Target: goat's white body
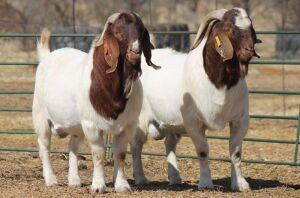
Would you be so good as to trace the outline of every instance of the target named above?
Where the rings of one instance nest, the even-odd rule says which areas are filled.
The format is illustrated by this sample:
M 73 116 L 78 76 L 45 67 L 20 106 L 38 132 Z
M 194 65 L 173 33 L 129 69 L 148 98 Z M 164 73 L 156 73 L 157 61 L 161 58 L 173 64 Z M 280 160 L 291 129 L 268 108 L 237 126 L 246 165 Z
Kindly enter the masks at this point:
M 143 58 L 142 64 L 143 74 L 140 78 L 143 86 L 143 91 L 145 96 L 143 99 L 143 107 L 142 112 L 140 117 L 140 123 L 144 122 L 149 122 L 149 120 L 153 120 L 157 121 L 160 126 L 164 127 L 165 124 L 172 126 L 182 125 L 182 119 L 180 111 L 181 90 L 182 86 L 183 71 L 183 67 L 186 55 L 167 48 L 168 49 L 158 49 L 152 50 L 152 57 L 153 61 L 159 62 L 162 67 L 158 72 L 152 71 L 147 65 Z M 145 120 L 141 120 L 141 119 L 145 118 Z
M 204 69 L 202 57 L 198 55 L 203 52 L 203 44 L 207 41 L 203 41 L 201 45 L 196 49 L 191 51 L 189 55 L 177 52 L 171 49 L 156 49 L 152 51 L 153 60 L 162 65 L 162 69 L 157 72 L 150 69 L 144 61 L 142 61 L 143 73 L 141 79 L 144 95 L 142 111 L 140 117 L 140 121 L 139 126 L 148 126 L 150 120 L 155 120 L 164 129 L 166 125 L 171 126 L 183 126 L 183 121 L 181 111 L 184 101 L 185 94 L 190 94 L 194 100 L 200 117 L 200 121 L 204 123 L 209 130 L 222 130 L 228 122 L 233 121 L 240 118 L 243 113 L 247 113 L 248 91 L 245 79 L 240 79 L 237 85 L 228 90 L 225 86 L 218 89 L 210 81 Z M 178 133 L 179 131 L 170 130 L 170 132 Z M 190 112 L 195 114 L 194 109 Z M 186 60 L 186 65 L 183 64 Z
M 91 82 L 91 74 L 93 66 L 93 47 L 88 54 L 78 50 L 69 48 L 64 48 L 51 52 L 40 45 L 38 46 L 41 61 L 37 69 L 36 78 L 35 92 L 33 104 L 33 119 L 35 130 L 38 135 L 38 139 L 40 155 L 43 163 L 43 173 L 47 186 L 58 184 L 49 159 L 50 141 L 51 133 L 62 137 L 67 134 L 71 135 L 69 146 L 70 151 L 69 168 L 69 186 L 80 186 L 81 184 L 78 172 L 77 159 L 76 155 L 79 143 L 82 139 L 84 134 L 87 138 L 92 150 L 94 165 L 93 181 L 91 188 L 94 191 L 104 191 L 105 187 L 103 163 L 104 152 L 103 132 L 109 133 L 115 135 L 114 156 L 125 155 L 127 144 L 134 134 L 142 104 L 142 88 L 139 80 L 137 80 L 128 100 L 124 111 L 120 114 L 116 120 L 111 119 L 107 119 L 97 113 L 92 105 L 89 97 Z M 127 191 L 130 187 L 124 176 L 122 165 L 118 162 L 125 159 L 115 157 L 114 175 L 115 187 L 116 191 Z
M 46 116 L 51 122 L 55 129 L 62 129 L 71 133 L 74 131 L 69 128 L 80 125 L 80 115 L 77 106 L 79 94 L 78 90 L 81 86 L 81 78 L 87 57 L 87 54 L 78 50 L 68 48 L 53 51 L 53 52 L 41 62 L 37 70 L 35 91 L 41 105 L 45 108 Z
M 114 134 L 118 134 L 122 132 L 127 124 L 134 121 L 139 113 L 139 104 L 138 99 L 141 95 L 141 90 L 139 85 L 137 85 L 130 98 L 123 113 L 119 115 L 118 120 L 108 120 L 97 114 L 89 100 L 89 89 L 91 85 L 91 81 L 92 59 L 88 59 L 90 55 L 78 50 L 70 48 L 64 48 L 51 52 L 40 64 L 37 71 L 36 87 L 36 91 L 41 104 L 44 106 L 47 113 L 47 116 L 52 123 L 55 129 L 61 129 L 71 134 L 78 132 L 71 129 L 76 128 L 83 122 L 87 125 L 93 125 L 99 130 L 103 130 Z
M 200 166 L 201 170 L 200 175 L 199 188 L 210 188 L 213 186 L 207 161 L 208 153 L 208 146 L 205 135 L 205 129 L 214 130 L 222 130 L 228 122 L 231 124 L 231 139 L 230 154 L 238 151 L 234 145 L 238 145 L 248 129 L 248 90 L 245 79 L 240 79 L 237 84 L 228 90 L 226 86 L 218 89 L 210 80 L 204 69 L 203 56 L 203 51 L 207 38 L 204 38 L 198 47 L 191 51 L 188 55 L 175 52 L 169 49 L 161 49 L 153 50 L 152 55 L 153 60 L 163 67 L 161 70 L 155 73 L 147 68 L 145 61 L 142 62 L 143 74 L 141 78 L 144 94 L 143 105 L 139 121 L 139 127 L 138 132 L 132 144 L 133 157 L 135 158 L 133 162 L 135 173 L 136 184 L 143 183 L 147 180 L 143 172 L 138 150 L 142 150 L 142 145 L 146 140 L 142 134 L 148 134 L 157 139 L 166 136 L 165 146 L 166 146 L 168 165 L 168 176 L 171 184 L 181 183 L 181 180 L 176 161 L 175 151 L 178 140 L 177 134 L 185 133 L 193 139 L 199 157 L 204 152 L 206 156 L 204 161 L 200 161 Z M 234 163 L 234 168 L 232 172 L 232 188 L 240 190 L 248 189 L 249 185 L 242 176 L 239 167 Z

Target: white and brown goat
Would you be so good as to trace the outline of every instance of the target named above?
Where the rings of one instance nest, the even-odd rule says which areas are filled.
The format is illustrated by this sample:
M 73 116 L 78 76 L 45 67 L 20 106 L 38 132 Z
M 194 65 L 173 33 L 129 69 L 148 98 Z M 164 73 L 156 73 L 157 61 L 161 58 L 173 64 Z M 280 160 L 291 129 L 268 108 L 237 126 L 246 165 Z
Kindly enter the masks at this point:
M 157 139 L 166 137 L 165 142 L 168 165 L 168 177 L 171 184 L 181 183 L 181 178 L 178 171 L 175 152 L 176 146 L 182 134 L 190 136 L 196 149 L 200 164 L 200 175 L 199 188 L 213 188 L 210 170 L 208 165 L 209 149 L 205 133 L 206 130 L 222 130 L 228 122 L 230 129 L 230 135 L 229 148 L 232 165 L 231 176 L 231 189 L 240 191 L 248 189 L 249 185 L 242 175 L 240 165 L 241 161 L 242 141 L 248 130 L 248 89 L 244 78 L 247 74 L 249 61 L 254 56 L 258 56 L 254 48 L 255 44 L 261 42 L 257 38 L 250 19 L 244 9 L 235 8 L 230 10 L 222 9 L 209 13 L 204 19 L 200 27 L 191 51 L 187 54 L 175 52 L 170 49 L 157 49 L 152 51 L 152 60 L 163 66 L 161 70 L 155 73 L 145 67 L 146 63 L 142 61 L 143 75 L 141 79 L 144 96 L 142 109 L 139 121 L 139 126 L 135 137 L 131 144 L 131 148 L 133 155 L 134 176 L 136 184 L 144 184 L 147 180 L 143 171 L 141 159 L 141 150 L 147 138 L 147 134 Z
M 151 45 L 148 32 L 139 17 L 133 13 L 117 13 L 109 17 L 101 36 L 96 38 L 88 54 L 72 48 L 61 48 L 50 53 L 48 45 L 50 35 L 50 31 L 42 31 L 41 41 L 38 45 L 38 52 L 40 60 L 36 75 L 36 80 L 33 104 L 33 124 L 38 137 L 39 152 L 43 167 L 43 175 L 47 186 L 57 185 L 57 180 L 49 159 L 51 139 L 52 133 L 62 137 L 71 134 L 69 145 L 70 152 L 69 159 L 69 172 L 68 181 L 70 186 L 81 186 L 81 181 L 78 173 L 77 156 L 78 144 L 86 136 L 91 148 L 94 168 L 91 190 L 103 192 L 106 187 L 104 176 L 104 150 L 103 133 L 109 133 L 114 135 L 113 149 L 114 155 L 114 171 L 113 178 L 116 191 L 128 191 L 130 187 L 124 175 L 124 163 L 127 145 L 135 131 L 142 104 L 142 90 L 139 78 L 141 71 L 141 55 L 143 51 L 148 64 L 156 68 L 151 61 Z

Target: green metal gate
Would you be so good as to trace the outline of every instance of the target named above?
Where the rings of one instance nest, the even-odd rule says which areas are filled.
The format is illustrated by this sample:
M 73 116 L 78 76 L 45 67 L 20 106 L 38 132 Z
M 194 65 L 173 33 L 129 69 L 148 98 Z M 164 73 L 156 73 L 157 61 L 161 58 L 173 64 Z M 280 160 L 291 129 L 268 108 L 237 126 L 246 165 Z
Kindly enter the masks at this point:
M 300 166 L 300 161 L 299 163 L 298 157 L 300 129 L 300 107 L 298 116 L 282 116 L 260 115 L 250 115 L 250 119 L 262 119 L 285 120 L 291 120 L 298 121 L 297 127 L 294 140 L 275 140 L 256 138 L 244 138 L 244 141 L 257 142 L 273 143 L 282 144 L 289 144 L 294 146 L 293 160 L 284 162 L 275 161 L 253 160 L 243 160 L 244 162 L 253 163 L 283 165 Z M 300 91 L 285 91 L 277 90 L 279 91 L 263 90 L 250 90 L 249 93 L 252 94 L 263 94 L 286 95 L 296 95 L 300 96 Z M 300 65 L 300 61 L 252 61 L 251 64 L 276 65 Z M 21 135 L 30 135 L 34 134 L 34 130 L 4 130 L 0 129 L 0 134 Z M 0 38 L 37 38 L 41 35 L 37 34 L 0 34 Z M 258 31 L 257 34 L 271 35 L 286 34 L 295 34 L 300 35 L 300 31 Z M 22 65 L 35 66 L 39 63 L 33 62 L 0 62 L 0 66 L 11 66 Z M 0 90 L 0 94 L 33 94 L 33 90 Z M 37 150 L 30 148 L 0 148 L 0 151 L 28 152 L 37 152 Z M 90 34 L 55 34 L 51 37 L 93 37 L 96 35 Z M 167 32 L 152 32 L 155 34 L 196 34 L 196 32 L 172 31 Z M 31 109 L 0 109 L 0 112 L 31 112 Z M 225 136 L 206 136 L 210 139 L 229 140 L 229 137 Z M 165 154 L 159 153 L 148 152 L 144 152 L 143 155 L 161 156 L 165 156 Z M 176 155 L 180 158 L 186 158 L 197 159 L 197 156 L 183 155 Z M 226 158 L 216 158 L 212 157 L 209 159 L 213 160 L 230 161 L 230 159 Z M 68 153 L 65 151 L 51 151 L 54 153 Z M 105 145 L 109 148 L 111 147 L 110 143 Z M 81 153 L 84 154 L 90 154 L 88 153 Z

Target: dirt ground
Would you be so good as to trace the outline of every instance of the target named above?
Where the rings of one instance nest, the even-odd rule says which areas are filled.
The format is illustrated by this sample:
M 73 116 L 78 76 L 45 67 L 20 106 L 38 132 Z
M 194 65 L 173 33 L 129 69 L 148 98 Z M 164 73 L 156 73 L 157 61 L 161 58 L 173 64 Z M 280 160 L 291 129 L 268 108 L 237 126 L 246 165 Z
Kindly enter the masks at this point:
M 215 197 L 300 197 L 300 167 L 242 163 L 243 172 L 253 190 L 245 192 L 230 192 L 230 162 L 210 161 L 213 180 L 215 186 L 214 190 L 197 191 L 197 186 L 199 175 L 199 168 L 197 160 L 189 159 L 178 159 L 179 167 L 183 181 L 183 185 L 169 186 L 167 178 L 167 165 L 165 157 L 143 156 L 144 169 L 150 183 L 144 186 L 134 186 L 131 163 L 131 155 L 127 156 L 126 174 L 131 184 L 133 191 L 125 194 L 115 193 L 113 189 L 112 178 L 112 166 L 108 163 L 105 167 L 106 174 L 107 190 L 105 194 L 90 193 L 89 188 L 91 182 L 92 166 L 91 155 L 79 161 L 80 173 L 83 184 L 81 188 L 70 188 L 67 184 L 67 178 L 68 164 L 66 156 L 59 154 L 52 154 L 51 158 L 59 181 L 59 186 L 49 188 L 44 186 L 41 163 L 36 153 L 10 152 L 2 151 L 0 155 L 0 197 L 128 197 Z M 300 96 L 291 96 L 265 95 L 252 95 L 250 97 L 250 114 L 286 115 L 297 116 L 299 112 L 299 102 Z M 264 120 L 251 119 L 249 131 L 247 137 L 253 138 L 296 140 L 297 121 Z M 244 142 L 243 149 L 243 159 L 248 160 L 252 159 L 270 161 L 291 162 L 293 159 L 295 146 L 286 144 L 276 144 L 253 142 Z M 33 90 L 35 68 L 18 66 L 14 67 L 0 66 L 0 90 Z M 249 89 L 263 89 L 282 90 L 281 67 L 256 65 L 251 67 L 247 78 Z M 0 112 L 0 130 L 32 130 L 32 125 L 31 113 Z M 31 148 L 36 149 L 36 139 L 34 135 L 0 135 L 0 148 Z M 0 95 L 0 108 L 29 109 L 32 103 L 32 95 Z M 285 66 L 285 85 L 287 90 L 300 90 L 300 83 L 299 79 L 300 71 L 298 66 Z M 228 157 L 228 142 L 223 140 L 209 140 L 211 157 Z M 189 138 L 184 137 L 179 143 L 177 153 L 195 155 L 194 148 Z M 164 146 L 163 141 L 149 140 L 146 145 L 144 151 L 164 153 Z M 67 150 L 67 139 L 59 139 L 53 138 L 52 150 Z M 217 132 L 208 132 L 208 135 L 229 135 L 228 128 L 223 131 Z M 81 152 L 89 152 L 89 148 L 85 141 L 81 148 Z M 21 56 L 19 60 L 28 58 Z M 299 150 L 298 159 L 300 158 Z M 285 100 L 285 108 L 283 104 Z

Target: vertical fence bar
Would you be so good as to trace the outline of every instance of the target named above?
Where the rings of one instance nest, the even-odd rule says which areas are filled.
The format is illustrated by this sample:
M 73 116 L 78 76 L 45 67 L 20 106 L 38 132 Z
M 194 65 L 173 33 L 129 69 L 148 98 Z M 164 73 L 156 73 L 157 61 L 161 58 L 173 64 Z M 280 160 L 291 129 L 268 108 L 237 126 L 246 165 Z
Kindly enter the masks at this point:
M 294 164 L 296 165 L 298 158 L 298 148 L 299 144 L 300 128 L 300 108 L 299 106 L 299 110 L 298 123 L 296 137 L 295 147 L 294 158 Z

